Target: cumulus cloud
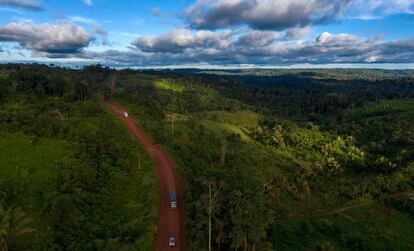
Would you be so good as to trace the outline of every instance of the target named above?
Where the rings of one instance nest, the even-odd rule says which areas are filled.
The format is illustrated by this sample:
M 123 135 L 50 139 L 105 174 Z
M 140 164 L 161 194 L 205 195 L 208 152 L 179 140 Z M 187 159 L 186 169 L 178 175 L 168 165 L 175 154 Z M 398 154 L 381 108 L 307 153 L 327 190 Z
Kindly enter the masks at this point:
M 334 35 L 328 32 L 323 32 L 318 36 L 316 40 L 317 44 L 329 45 L 331 47 L 343 45 L 348 44 L 346 45 L 351 45 L 359 42 L 360 38 L 358 36 L 345 33 Z
M 33 10 L 41 10 L 42 8 L 42 7 L 39 1 L 35 0 L 0 0 L 0 5 L 5 5 L 22 8 Z
M 139 53 L 139 63 L 144 61 L 149 65 L 200 64 L 207 63 L 221 65 L 240 65 L 244 64 L 271 65 L 306 63 L 320 64 L 333 63 L 409 63 L 414 61 L 414 40 L 383 41 L 383 36 L 364 38 L 350 34 L 335 34 L 324 32 L 309 41 L 312 26 L 346 18 L 358 18 L 363 19 L 374 17 L 382 17 L 398 13 L 414 13 L 414 0 L 398 0 L 392 1 L 378 0 L 229 0 L 198 0 L 181 14 L 189 26 L 155 36 L 140 36 L 131 44 L 138 50 L 131 50 L 133 57 L 128 57 L 128 52 L 122 52 L 121 56 L 123 64 L 130 61 L 137 63 L 136 59 Z M 111 51 L 110 55 L 116 57 L 116 51 Z M 153 12 L 158 13 L 157 8 Z
M 170 32 L 154 37 L 143 36 L 136 39 L 133 45 L 140 49 L 141 51 L 146 52 L 155 52 L 176 53 L 180 53 L 184 50 L 188 48 L 193 48 L 193 49 L 210 47 L 213 48 L 226 48 L 231 41 L 232 35 L 232 31 L 224 31 L 220 32 L 206 31 L 206 30 L 194 32 L 188 29 L 180 28 L 182 29 L 176 29 Z
M 245 25 L 254 29 L 269 30 L 282 30 L 295 27 L 297 28 L 334 21 L 339 19 L 348 18 L 368 19 L 377 18 L 381 18 L 388 15 L 403 13 L 414 14 L 414 0 L 310 0 L 215 0 L 198 0 L 181 14 L 190 27 L 198 29 L 217 29 L 225 27 Z
M 104 29 L 98 27 L 94 27 L 93 30 L 93 32 L 96 36 L 96 38 L 94 42 L 97 45 L 107 46 L 111 46 L 115 44 L 114 43 L 109 41 L 108 38 L 108 33 L 106 30 L 102 30 Z
M 284 37 L 285 40 L 297 40 L 309 34 L 311 31 L 309 27 L 305 27 L 303 28 L 294 28 L 288 29 Z
M 295 30 L 283 32 L 244 29 L 236 31 L 226 30 L 213 31 L 209 30 L 192 30 L 188 28 L 181 28 L 156 36 L 140 36 L 125 51 L 113 50 L 95 52 L 84 49 L 93 39 L 84 30 L 69 23 L 55 24 L 12 23 L 7 25 L 0 26 L 0 41 L 11 41 L 18 42 L 22 47 L 36 52 L 38 56 L 53 58 L 77 58 L 127 66 L 144 66 L 187 65 L 206 64 L 232 66 L 245 64 L 263 66 L 298 64 L 302 63 L 321 64 L 344 63 L 410 63 L 414 61 L 414 39 L 389 41 L 384 41 L 382 36 L 364 38 L 351 34 L 335 34 L 324 32 L 309 40 L 294 39 L 309 31 Z M 97 37 L 95 43 L 106 40 L 106 31 L 96 28 L 93 32 Z M 295 33 L 299 33 L 299 35 L 287 35 Z M 294 40 L 287 40 L 288 36 Z
M 0 25 L 0 41 L 11 42 L 16 42 L 25 48 L 44 55 L 78 53 L 84 48 L 87 47 L 92 40 L 92 38 L 85 30 L 70 23 L 52 24 L 47 23 L 39 24 L 24 22 L 15 22 L 4 25 Z
M 124 64 L 153 65 L 193 64 L 240 65 L 246 64 L 257 65 L 278 65 L 304 63 L 320 64 L 343 63 L 409 63 L 414 61 L 414 39 L 410 40 L 383 41 L 381 36 L 366 39 L 352 34 L 335 34 L 324 32 L 313 39 L 304 41 L 300 40 L 288 41 L 279 32 L 269 31 L 244 30 L 240 33 L 229 31 L 210 31 L 206 30 L 194 31 L 187 29 L 179 29 L 154 37 L 139 37 L 133 44 L 136 50 L 132 48 L 130 52 L 125 51 L 121 53 L 114 51 L 107 53 L 93 55 L 106 60 L 111 58 Z
M 183 16 L 187 21 L 191 27 L 199 29 L 214 29 L 238 25 L 246 25 L 255 29 L 270 30 L 268 29 L 279 30 L 294 27 L 304 27 L 310 25 L 323 23 L 335 19 L 341 12 L 345 6 L 350 0 L 280 0 L 276 1 L 272 0 L 196 0 L 198 1 L 184 11 Z
M 237 41 L 237 45 L 243 47 L 262 46 L 260 47 L 266 46 L 274 42 L 278 39 L 279 39 L 279 33 L 275 32 L 255 31 L 251 31 L 238 37 Z
M 401 13 L 414 14 L 414 0 L 361 0 L 352 0 L 347 6 L 345 10 L 346 16 L 347 18 L 360 19 L 375 19 L 382 18 L 386 16 Z

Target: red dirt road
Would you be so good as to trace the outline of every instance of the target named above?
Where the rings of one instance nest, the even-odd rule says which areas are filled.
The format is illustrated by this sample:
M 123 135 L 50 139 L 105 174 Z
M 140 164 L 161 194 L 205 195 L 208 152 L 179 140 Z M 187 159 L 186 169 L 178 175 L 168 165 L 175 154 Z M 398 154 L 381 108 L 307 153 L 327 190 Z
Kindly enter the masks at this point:
M 113 76 L 112 80 L 111 81 L 111 88 L 112 92 L 116 87 L 117 79 L 117 74 L 116 72 Z
M 160 200 L 161 198 L 158 232 L 155 250 L 158 251 L 170 250 L 185 251 L 186 248 L 184 216 L 184 204 L 181 187 L 178 178 L 175 165 L 171 158 L 158 146 L 152 143 L 150 139 L 145 134 L 138 125 L 137 121 L 131 117 L 126 118 L 124 115 L 124 109 L 118 105 L 103 98 L 100 99 L 102 103 L 122 119 L 135 139 L 142 145 L 145 150 L 151 157 L 155 163 L 156 167 L 160 189 Z M 177 195 L 177 209 L 171 209 L 169 203 L 169 191 L 175 191 Z M 177 242 L 175 247 L 169 247 L 169 237 L 175 235 Z

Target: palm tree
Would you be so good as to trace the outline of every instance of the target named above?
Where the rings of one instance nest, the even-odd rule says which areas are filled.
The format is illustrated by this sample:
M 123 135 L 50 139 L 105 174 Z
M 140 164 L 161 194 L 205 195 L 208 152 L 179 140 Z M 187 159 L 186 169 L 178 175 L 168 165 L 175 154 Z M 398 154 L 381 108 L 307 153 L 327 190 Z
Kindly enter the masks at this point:
M 35 230 L 29 227 L 31 219 L 27 217 L 24 212 L 17 208 L 10 208 L 6 209 L 0 204 L 0 251 L 8 251 L 8 245 L 7 241 L 12 237 L 18 236 L 30 233 Z

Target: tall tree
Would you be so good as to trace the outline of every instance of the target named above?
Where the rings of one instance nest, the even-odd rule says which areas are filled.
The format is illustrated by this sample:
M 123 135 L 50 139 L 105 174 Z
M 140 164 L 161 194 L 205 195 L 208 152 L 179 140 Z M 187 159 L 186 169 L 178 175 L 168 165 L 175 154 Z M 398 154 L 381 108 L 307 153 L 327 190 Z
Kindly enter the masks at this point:
M 212 179 L 207 179 L 202 182 L 205 187 L 207 187 L 208 191 L 208 195 L 205 201 L 207 201 L 206 205 L 208 216 L 208 250 L 211 251 L 212 245 L 212 220 L 214 216 L 217 212 L 219 210 L 221 197 L 223 193 L 225 185 L 224 182 L 219 182 L 219 184 L 216 180 Z

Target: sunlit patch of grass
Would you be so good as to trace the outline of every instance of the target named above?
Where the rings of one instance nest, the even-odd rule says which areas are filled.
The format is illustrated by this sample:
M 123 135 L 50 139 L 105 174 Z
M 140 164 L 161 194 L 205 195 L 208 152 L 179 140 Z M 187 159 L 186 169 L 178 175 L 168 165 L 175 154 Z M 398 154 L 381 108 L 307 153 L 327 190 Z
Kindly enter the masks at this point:
M 208 112 L 208 118 L 215 121 L 219 122 L 232 124 L 244 127 L 250 128 L 254 128 L 259 126 L 259 121 L 260 115 L 256 113 L 251 111 L 246 110 L 244 111 L 239 111 L 232 113 L 233 112 L 220 111 L 216 111 Z
M 171 83 L 167 81 L 169 80 L 164 79 L 160 79 L 155 81 L 154 80 L 154 84 L 155 88 L 163 90 L 167 90 L 175 92 L 182 92 L 184 89 L 184 87 L 177 84 Z
M 243 128 L 235 125 L 224 123 L 217 122 L 209 120 L 202 120 L 201 123 L 203 125 L 212 131 L 219 134 L 224 133 L 231 133 L 238 134 L 240 135 L 242 140 L 249 142 L 253 141 L 252 140 L 248 135 L 246 129 Z

